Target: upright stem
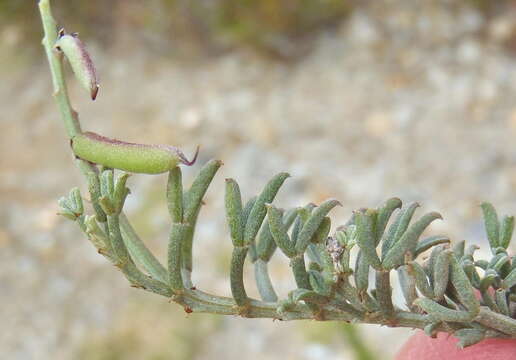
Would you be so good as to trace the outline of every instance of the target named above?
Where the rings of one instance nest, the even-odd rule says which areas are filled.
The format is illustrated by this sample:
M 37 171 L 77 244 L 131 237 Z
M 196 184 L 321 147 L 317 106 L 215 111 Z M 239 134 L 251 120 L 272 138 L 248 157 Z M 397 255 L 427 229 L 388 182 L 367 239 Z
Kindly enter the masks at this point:
M 66 84 L 64 79 L 62 63 L 60 56 L 54 49 L 54 44 L 58 36 L 57 25 L 52 15 L 50 7 L 49 0 L 40 0 L 39 6 L 44 32 L 44 37 L 42 43 L 44 47 L 50 67 L 54 91 L 54 95 L 69 137 L 71 138 L 80 133 L 81 133 L 81 127 L 76 113 L 72 107 L 68 96 Z

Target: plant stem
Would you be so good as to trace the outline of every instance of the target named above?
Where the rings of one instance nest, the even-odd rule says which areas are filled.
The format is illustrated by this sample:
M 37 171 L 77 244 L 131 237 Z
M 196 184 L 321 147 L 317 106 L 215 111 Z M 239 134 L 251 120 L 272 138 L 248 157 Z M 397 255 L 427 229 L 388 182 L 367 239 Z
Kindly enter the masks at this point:
M 54 49 L 54 44 L 58 37 L 57 25 L 52 15 L 50 7 L 49 0 L 40 0 L 39 6 L 44 32 L 44 37 L 42 41 L 50 67 L 54 92 L 54 96 L 60 111 L 62 119 L 66 128 L 69 138 L 73 138 L 77 134 L 81 133 L 81 127 L 76 113 L 71 106 L 68 95 L 63 72 L 61 57 Z

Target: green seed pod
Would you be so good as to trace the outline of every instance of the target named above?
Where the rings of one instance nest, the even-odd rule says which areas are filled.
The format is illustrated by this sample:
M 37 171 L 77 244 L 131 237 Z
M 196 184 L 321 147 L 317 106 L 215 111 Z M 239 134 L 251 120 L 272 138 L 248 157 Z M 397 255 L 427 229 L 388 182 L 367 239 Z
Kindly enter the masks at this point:
M 108 167 L 122 170 L 133 173 L 137 173 L 156 174 L 166 172 L 172 169 L 180 163 L 190 166 L 195 163 L 198 153 L 198 149 L 193 159 L 190 162 L 179 149 L 175 147 L 164 145 L 151 145 L 131 143 L 105 137 L 92 132 L 86 132 L 72 137 L 71 144 L 72 148 L 76 156 L 81 159 Z
M 95 68 L 88 52 L 76 33 L 69 34 L 65 34 L 63 29 L 59 32 L 59 37 L 55 44 L 55 48 L 63 53 L 67 59 L 78 81 L 90 94 L 92 100 L 95 100 L 99 89 Z

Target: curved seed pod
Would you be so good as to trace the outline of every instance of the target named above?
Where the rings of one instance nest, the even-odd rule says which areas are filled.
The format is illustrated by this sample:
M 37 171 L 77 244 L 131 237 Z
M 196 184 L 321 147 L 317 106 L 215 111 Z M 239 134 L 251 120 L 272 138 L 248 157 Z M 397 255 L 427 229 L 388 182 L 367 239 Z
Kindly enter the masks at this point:
M 367 262 L 376 270 L 382 270 L 381 262 L 376 252 L 375 226 L 377 218 L 377 210 L 369 209 L 364 212 L 355 212 L 355 220 L 357 228 L 357 243 L 361 250 L 362 255 Z
M 418 256 L 422 253 L 434 246 L 441 244 L 450 243 L 450 238 L 446 236 L 441 235 L 437 235 L 435 236 L 431 236 L 426 238 L 422 240 L 417 244 L 414 257 L 416 258 Z
M 483 202 L 481 206 L 483 213 L 485 225 L 485 228 L 488 238 L 491 249 L 495 249 L 499 244 L 499 227 L 500 227 L 497 213 L 493 205 L 487 202 Z
M 105 137 L 92 132 L 86 132 L 81 134 L 74 136 L 71 141 L 72 148 L 76 156 L 81 159 L 108 167 L 122 170 L 133 173 L 139 173 L 156 174 L 166 172 L 172 169 L 179 164 L 191 165 L 195 163 L 198 152 L 198 148 L 193 160 L 189 161 L 179 149 L 171 146 L 161 145 L 150 145 L 131 143 Z
M 324 202 L 319 206 L 314 209 L 312 213 L 306 221 L 301 230 L 299 234 L 298 239 L 295 246 L 298 253 L 301 253 L 305 251 L 312 238 L 317 231 L 319 227 L 323 222 L 327 214 L 335 207 L 341 203 L 334 199 L 329 199 Z
M 67 59 L 75 75 L 82 87 L 89 91 L 91 99 L 95 101 L 99 88 L 95 67 L 88 52 L 76 33 L 69 34 L 65 34 L 63 29 L 59 32 L 59 37 L 55 44 L 55 48 L 63 53 Z
M 504 216 L 501 222 L 501 225 L 499 237 L 499 246 L 504 247 L 502 248 L 507 249 L 510 243 L 512 236 L 515 224 L 514 219 L 515 221 L 514 216 Z
M 433 321 L 441 321 L 464 322 L 469 322 L 474 318 L 476 314 L 470 312 L 454 310 L 443 306 L 432 300 L 425 298 L 419 298 L 414 301 L 414 305 L 419 307 L 427 313 L 429 314 Z
M 255 238 L 261 226 L 267 212 L 266 204 L 271 203 L 274 199 L 277 193 L 284 182 L 290 175 L 287 173 L 279 173 L 270 180 L 264 188 L 261 194 L 256 199 L 245 224 L 244 235 L 244 243 L 249 244 L 254 243 Z
M 382 263 L 384 268 L 389 269 L 399 266 L 404 262 L 407 253 L 414 254 L 417 245 L 418 239 L 422 233 L 428 226 L 433 221 L 437 219 L 442 219 L 441 215 L 436 212 L 432 212 L 423 216 L 408 229 L 396 243 L 391 247 Z
M 392 198 L 387 200 L 383 206 L 378 210 L 378 214 L 376 224 L 376 241 L 375 245 L 378 245 L 382 237 L 388 222 L 393 212 L 397 209 L 401 208 L 402 204 L 401 200 L 398 198 Z
M 226 215 L 228 223 L 230 230 L 230 235 L 234 246 L 244 246 L 243 234 L 244 228 L 243 229 L 242 212 L 243 214 L 241 195 L 239 187 L 235 180 L 231 179 L 226 179 L 226 188 L 225 199 Z
M 433 288 L 434 298 L 437 300 L 441 300 L 444 296 L 447 286 L 448 286 L 450 262 L 453 252 L 449 249 L 443 251 L 439 253 L 435 261 L 433 271 Z

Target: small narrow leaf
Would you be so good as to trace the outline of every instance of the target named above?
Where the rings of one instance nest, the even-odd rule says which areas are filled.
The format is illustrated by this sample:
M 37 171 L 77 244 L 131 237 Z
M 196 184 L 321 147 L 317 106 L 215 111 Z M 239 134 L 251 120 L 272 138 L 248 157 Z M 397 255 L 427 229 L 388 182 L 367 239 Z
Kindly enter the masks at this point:
M 419 290 L 425 297 L 429 298 L 433 298 L 434 294 L 428 282 L 426 274 L 422 267 L 416 262 L 411 261 L 408 265 L 409 273 L 412 273 L 414 276 L 416 281 L 416 285 Z
M 489 202 L 485 202 L 481 204 L 484 217 L 485 228 L 491 248 L 493 249 L 499 246 L 499 225 L 498 216 L 496 211 L 492 204 L 488 203 Z
M 314 291 L 323 296 L 330 296 L 331 294 L 331 289 L 329 285 L 325 280 L 323 276 L 317 271 L 313 270 L 309 270 L 308 272 L 310 284 Z
M 263 301 L 270 302 L 277 302 L 278 298 L 275 292 L 268 272 L 268 266 L 267 262 L 259 258 L 254 264 L 255 276 L 257 287 L 261 297 Z
M 505 278 L 503 281 L 503 285 L 505 289 L 510 289 L 514 286 L 516 285 L 516 268 L 514 268 Z
M 341 203 L 334 199 L 329 199 L 324 202 L 319 206 L 314 209 L 312 213 L 304 224 L 299 234 L 298 240 L 295 245 L 297 252 L 300 253 L 304 252 L 309 243 L 328 213 L 335 207 Z
M 395 245 L 401 238 L 402 236 L 408 228 L 410 222 L 417 208 L 420 207 L 419 203 L 415 202 L 410 204 L 408 208 L 403 211 L 401 215 L 400 221 L 396 230 L 393 241 L 392 242 L 391 247 Z
M 384 268 L 389 269 L 399 266 L 404 262 L 407 253 L 414 255 L 418 240 L 423 231 L 426 229 L 431 222 L 437 219 L 442 219 L 441 214 L 434 212 L 432 212 L 425 215 L 411 226 L 395 244 L 391 247 L 382 263 Z
M 414 301 L 417 297 L 415 277 L 411 274 L 409 274 L 408 267 L 409 266 L 405 265 L 397 268 L 399 282 L 401 287 L 402 292 L 406 302 L 407 307 L 412 310 L 412 305 Z
M 367 290 L 369 281 L 369 262 L 366 261 L 364 256 L 362 250 L 360 250 L 357 256 L 355 266 L 355 270 L 354 274 L 355 282 L 356 287 L 359 292 L 363 292 Z
M 416 247 L 415 254 L 415 258 L 432 247 L 441 244 L 445 244 L 450 243 L 450 241 L 449 237 L 441 235 L 437 235 L 435 236 L 431 236 L 424 239 L 419 242 Z
M 231 260 L 230 273 L 230 282 L 232 295 L 237 305 L 243 307 L 247 305 L 249 300 L 248 299 L 245 288 L 243 278 L 243 269 L 248 249 L 247 247 L 234 247 Z
M 244 244 L 251 244 L 254 240 L 257 234 L 267 212 L 265 204 L 271 203 L 274 199 L 281 186 L 290 175 L 286 173 L 279 173 L 270 180 L 256 200 L 250 212 L 245 226 L 244 235 Z
M 189 225 L 177 223 L 173 223 L 171 228 L 168 247 L 168 263 L 169 283 L 171 287 L 174 291 L 180 291 L 184 288 L 181 271 L 181 258 L 182 252 L 181 248 L 186 235 L 188 231 Z
M 449 277 L 449 273 L 451 257 L 453 256 L 453 252 L 450 250 L 444 250 L 438 254 L 435 263 L 433 270 L 433 293 L 435 299 L 439 301 L 443 299 L 446 289 L 448 285 Z
M 241 195 L 239 187 L 235 180 L 231 179 L 226 179 L 226 183 L 225 204 L 227 221 L 229 226 L 230 231 L 230 235 L 234 246 L 243 246 L 244 244 L 243 234 L 244 230 L 243 223 L 243 215 Z
M 365 213 L 361 212 L 356 212 L 355 216 L 355 220 L 357 228 L 357 245 L 360 247 L 362 255 L 367 262 L 375 269 L 380 270 L 381 268 L 381 262 L 376 252 L 375 223 L 376 225 L 377 214 L 376 210 L 369 209 Z
M 378 245 L 382 237 L 388 222 L 393 212 L 397 209 L 401 208 L 402 204 L 401 200 L 398 198 L 392 198 L 387 200 L 383 206 L 379 210 L 378 208 L 378 213 L 376 225 L 376 241 L 375 245 Z
M 495 302 L 498 308 L 500 313 L 509 317 L 511 316 L 511 312 L 509 307 L 507 290 L 502 289 L 498 289 L 495 293 Z
M 455 257 L 453 255 L 450 260 L 450 280 L 452 284 L 457 292 L 459 299 L 466 308 L 472 313 L 476 315 L 478 313 L 480 305 L 478 300 L 475 295 L 473 288 L 467 276 Z
M 474 319 L 476 314 L 469 312 L 450 309 L 441 305 L 434 301 L 427 298 L 420 298 L 414 301 L 414 305 L 418 306 L 423 310 L 430 315 L 433 321 L 441 321 L 464 322 L 469 322 Z
M 169 173 L 167 184 L 167 191 L 166 189 L 168 211 L 173 223 L 179 223 L 183 222 L 183 196 L 182 173 L 180 167 L 174 167 Z
M 218 160 L 210 160 L 202 167 L 189 189 L 184 195 L 184 206 L 183 215 L 184 221 L 193 225 L 195 222 L 201 206 L 203 198 L 216 173 L 222 165 L 222 161 Z
M 466 329 L 461 329 L 454 332 L 454 336 L 459 339 L 459 344 L 460 348 L 464 348 L 475 344 L 483 340 L 485 336 L 485 330 L 476 329 L 464 328 Z
M 306 301 L 312 303 L 324 304 L 328 302 L 327 298 L 318 294 L 314 291 L 305 289 L 296 289 L 289 294 L 289 297 L 296 303 L 300 301 Z
M 285 227 L 282 220 L 283 216 L 282 211 L 276 208 L 272 205 L 268 205 L 267 208 L 268 208 L 267 213 L 270 231 L 276 244 L 282 251 L 286 256 L 290 258 L 294 257 L 296 253 L 295 249 L 290 240 Z

